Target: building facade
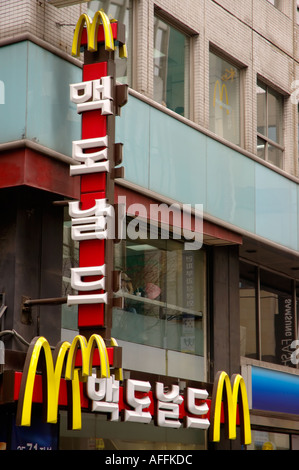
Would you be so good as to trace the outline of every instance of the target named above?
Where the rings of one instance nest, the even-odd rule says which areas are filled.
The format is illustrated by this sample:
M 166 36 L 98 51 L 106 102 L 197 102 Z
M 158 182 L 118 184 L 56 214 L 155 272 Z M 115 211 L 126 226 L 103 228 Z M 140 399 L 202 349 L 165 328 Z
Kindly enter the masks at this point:
M 129 87 L 128 100 L 115 120 L 115 142 L 123 143 L 123 175 L 115 180 L 115 200 L 126 205 L 125 235 L 114 247 L 114 269 L 121 273 L 123 305 L 113 307 L 111 333 L 122 353 L 123 383 L 162 383 L 171 390 L 174 383 L 182 396 L 188 390 L 207 390 L 209 398 L 218 373 L 241 374 L 245 381 L 249 403 L 252 441 L 245 449 L 298 449 L 299 439 L 297 388 L 299 384 L 296 350 L 298 335 L 297 306 L 299 258 L 298 129 L 298 7 L 296 1 L 241 0 L 108 0 L 84 2 L 49 0 L 0 1 L 0 196 L 2 213 L 0 229 L 0 337 L 1 344 L 0 440 L 5 448 L 23 448 L 29 440 L 33 446 L 67 449 L 100 449 L 111 450 L 160 449 L 191 450 L 243 448 L 238 431 L 236 440 L 226 439 L 223 433 L 219 442 L 213 442 L 204 426 L 157 426 L 153 417 L 149 422 L 114 422 L 82 405 L 82 429 L 69 431 L 67 410 L 61 405 L 58 425 L 41 423 L 39 403 L 34 403 L 30 427 L 16 426 L 16 397 L 11 395 L 11 374 L 22 371 L 30 342 L 36 337 L 45 337 L 52 347 L 62 340 L 72 341 L 78 332 L 78 308 L 65 300 L 73 292 L 70 271 L 79 264 L 79 243 L 72 238 L 72 222 L 67 205 L 81 196 L 78 180 L 70 176 L 70 166 L 74 164 L 72 143 L 81 139 L 82 120 L 70 98 L 70 84 L 81 83 L 85 55 L 72 56 L 73 35 L 79 17 L 86 12 L 91 18 L 100 10 L 126 26 L 127 59 L 115 55 L 116 81 Z M 202 208 L 204 214 L 197 227 L 196 207 Z M 199 249 L 191 245 L 198 234 Z M 179 212 L 179 223 L 172 210 Z M 43 443 L 35 436 L 45 436 Z

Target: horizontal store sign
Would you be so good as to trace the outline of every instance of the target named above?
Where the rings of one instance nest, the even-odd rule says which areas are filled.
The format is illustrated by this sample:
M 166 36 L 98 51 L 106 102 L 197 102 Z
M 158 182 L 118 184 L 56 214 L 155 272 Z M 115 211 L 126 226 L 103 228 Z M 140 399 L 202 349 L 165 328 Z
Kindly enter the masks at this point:
M 281 413 L 285 413 L 291 415 L 299 415 L 299 404 L 298 400 L 299 390 L 299 376 L 295 370 L 288 372 L 250 365 L 246 365 L 242 367 L 242 374 L 246 382 L 248 394 L 248 398 L 250 409 Z
M 66 342 L 59 343 L 53 353 L 47 340 L 43 337 L 36 337 L 32 342 L 28 351 L 23 372 L 6 371 L 6 375 L 13 372 L 13 380 L 9 376 L 7 381 L 12 384 L 10 400 L 17 401 L 17 426 L 31 426 L 32 403 L 43 403 L 45 409 L 46 423 L 57 423 L 59 407 L 67 407 L 72 419 L 70 428 L 74 430 L 82 428 L 81 416 L 82 410 L 100 413 L 104 413 L 109 421 L 117 421 L 149 424 L 152 420 L 158 427 L 177 428 L 182 427 L 209 430 L 209 439 L 213 442 L 219 442 L 221 422 L 225 424 L 228 439 L 236 439 L 236 425 L 241 427 L 241 442 L 249 445 L 251 441 L 251 430 L 248 403 L 245 383 L 241 375 L 237 374 L 230 379 L 224 371 L 217 373 L 211 397 L 206 389 L 187 387 L 181 396 L 178 384 L 166 388 L 162 382 L 153 383 L 132 379 L 123 380 L 122 369 L 118 367 L 118 353 L 121 349 L 113 338 L 111 348 L 107 348 L 102 338 L 98 335 L 92 335 L 88 341 L 83 336 L 77 335 L 72 343 Z M 2 382 L 6 382 L 4 373 Z

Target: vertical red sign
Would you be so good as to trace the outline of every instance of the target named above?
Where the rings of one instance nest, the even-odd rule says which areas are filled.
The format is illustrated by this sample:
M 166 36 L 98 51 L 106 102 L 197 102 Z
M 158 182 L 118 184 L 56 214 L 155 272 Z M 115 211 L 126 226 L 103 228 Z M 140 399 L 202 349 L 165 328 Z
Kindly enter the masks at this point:
M 78 305 L 78 329 L 88 337 L 88 332 L 101 334 L 104 339 L 111 339 L 113 293 L 116 287 L 113 282 L 113 246 L 117 237 L 117 213 L 114 201 L 114 180 L 119 174 L 116 167 L 121 161 L 120 154 L 121 144 L 115 144 L 115 117 L 127 100 L 127 85 L 116 84 L 114 51 L 107 51 L 104 44 L 105 34 L 103 26 L 99 24 L 97 50 L 91 52 L 85 49 L 82 82 L 70 86 L 70 98 L 77 106 L 77 112 L 82 115 L 82 139 L 74 142 L 72 154 L 75 164 L 70 166 L 70 175 L 80 177 L 80 201 L 69 203 L 69 211 L 72 222 L 72 238 L 79 242 L 79 267 L 71 269 L 71 280 L 72 288 L 78 291 L 77 295 L 68 296 L 68 305 Z M 120 32 L 124 37 L 124 29 L 114 22 L 111 31 L 113 38 L 119 40 Z M 87 29 L 85 36 L 87 43 L 89 30 Z M 119 42 L 124 43 L 123 39 Z

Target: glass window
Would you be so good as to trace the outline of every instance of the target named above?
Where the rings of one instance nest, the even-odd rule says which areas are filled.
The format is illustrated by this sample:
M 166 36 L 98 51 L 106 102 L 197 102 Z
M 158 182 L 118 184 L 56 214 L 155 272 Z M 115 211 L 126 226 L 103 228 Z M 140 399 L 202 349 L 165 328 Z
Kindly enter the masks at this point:
M 210 124 L 210 130 L 216 134 L 235 144 L 240 145 L 241 141 L 240 136 L 240 71 L 235 66 L 211 52 L 210 53 L 209 79 L 210 83 L 209 89 L 210 97 L 210 116 L 209 120 Z
M 66 297 L 69 295 L 76 295 L 78 291 L 74 291 L 71 286 L 71 268 L 78 267 L 79 263 L 79 242 L 73 240 L 71 234 L 71 219 L 70 219 L 67 206 L 64 210 L 63 242 L 63 253 L 62 276 L 62 297 Z M 72 330 L 76 331 L 78 328 L 78 310 L 76 305 L 69 306 L 66 304 L 62 304 L 62 328 L 68 330 Z
M 258 357 L 258 340 L 256 300 L 256 270 L 255 266 L 248 265 L 241 263 L 240 266 L 240 281 L 239 285 L 240 305 L 240 336 L 241 356 L 257 359 Z
M 290 357 L 292 352 L 290 346 L 295 337 L 295 320 L 292 291 L 292 280 L 265 271 L 261 271 L 260 305 L 261 329 L 261 359 L 265 361 L 288 366 L 292 366 Z
M 293 351 L 291 344 L 296 337 L 295 319 L 296 317 L 296 306 L 294 305 L 295 291 L 295 286 L 294 281 L 290 278 L 262 269 L 250 264 L 241 262 L 240 265 L 240 327 L 241 355 L 247 357 L 261 360 L 281 365 L 293 367 L 295 365 L 291 361 L 291 355 Z
M 205 431 L 201 429 L 186 429 L 182 427 L 177 429 L 155 426 L 153 422 L 145 425 L 137 423 L 111 422 L 107 422 L 107 417 L 101 413 L 82 413 L 82 430 L 68 431 L 68 417 L 66 411 L 60 411 L 59 418 L 59 450 L 93 450 L 118 451 L 122 450 L 126 451 L 151 450 L 175 450 L 179 452 L 189 450 L 205 450 Z
M 261 158 L 268 161 L 278 167 L 283 169 L 283 101 L 282 96 L 277 93 L 266 85 L 259 81 L 257 83 L 257 155 Z
M 281 0 L 266 0 L 270 3 L 276 8 L 280 10 L 281 11 L 283 11 L 283 1 Z
M 88 2 L 88 14 L 92 19 L 96 11 L 103 9 L 110 19 L 115 19 L 126 26 L 126 43 L 128 54 L 128 59 L 120 59 L 118 56 L 118 48 L 116 48 L 115 56 L 116 58 L 116 76 L 118 81 L 132 86 L 132 38 L 133 24 L 132 26 L 133 11 L 132 0 L 96 0 Z
M 264 431 L 260 431 L 254 430 L 256 431 L 252 431 L 252 445 L 247 446 L 247 450 L 290 450 L 290 435 L 288 434 Z
M 186 35 L 155 16 L 154 27 L 154 100 L 181 115 L 189 118 L 189 61 L 190 49 L 189 39 Z
M 122 288 L 125 304 L 123 309 L 115 308 L 113 314 L 113 328 L 112 333 L 115 338 L 145 345 L 198 355 L 204 356 L 204 340 L 203 319 L 205 307 L 205 271 L 204 250 L 184 251 L 184 244 L 174 240 L 152 240 L 148 239 L 128 240 L 116 246 L 115 263 L 115 269 L 122 271 Z
M 205 281 L 205 254 L 204 250 L 185 251 L 183 241 L 173 240 L 168 237 L 152 240 L 147 232 L 147 227 L 143 226 L 136 241 L 131 239 L 127 231 L 129 239 L 115 245 L 114 259 L 115 269 L 121 272 L 121 288 L 124 299 L 124 309 L 114 308 L 113 313 L 113 321 L 112 336 L 118 339 L 135 343 L 197 355 L 204 356 Z M 63 266 L 62 297 L 78 294 L 71 288 L 70 269 L 79 265 L 79 247 L 78 242 L 74 242 L 71 237 L 71 223 L 67 208 L 65 208 L 64 234 L 63 245 Z M 62 308 L 62 329 L 77 331 L 78 325 L 78 309 L 76 305 L 72 306 L 65 304 Z
M 268 2 L 275 6 L 277 9 L 279 6 L 279 1 L 281 0 L 268 0 Z

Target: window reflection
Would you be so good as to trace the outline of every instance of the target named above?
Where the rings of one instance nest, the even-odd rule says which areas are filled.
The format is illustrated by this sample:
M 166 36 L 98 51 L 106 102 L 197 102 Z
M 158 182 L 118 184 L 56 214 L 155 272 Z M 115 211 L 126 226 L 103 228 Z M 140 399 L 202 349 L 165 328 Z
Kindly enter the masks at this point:
M 63 242 L 62 288 L 62 297 L 66 297 L 69 295 L 76 295 L 78 291 L 74 291 L 71 286 L 71 268 L 77 267 L 79 263 L 79 246 L 78 242 L 73 240 L 71 234 L 71 222 L 67 206 L 64 210 Z M 78 317 L 78 310 L 76 305 L 69 306 L 66 304 L 62 304 L 62 328 L 72 330 L 77 330 L 78 326 L 77 315 Z
M 254 430 L 256 431 L 252 431 L 252 445 L 247 446 L 247 450 L 290 450 L 290 438 L 289 434 L 275 433 L 277 432 L 260 431 Z
M 269 89 L 268 96 L 268 138 L 277 143 L 282 142 L 282 112 L 281 97 L 273 91 Z
M 256 91 L 257 95 L 257 129 L 259 133 L 263 135 L 267 135 L 267 99 L 266 88 L 263 83 L 258 82 Z
M 268 146 L 268 161 L 274 165 L 281 168 L 283 167 L 282 161 L 283 157 L 283 151 L 280 149 L 274 146 L 269 143 Z
M 129 241 L 125 242 L 118 248 L 115 258 L 116 269 L 122 269 L 122 293 L 124 297 L 124 309 L 114 309 L 113 318 L 113 337 L 155 347 L 169 349 L 199 355 L 203 355 L 204 272 L 204 254 L 203 250 L 185 251 L 182 243 L 171 240 L 148 240 Z
M 210 63 L 209 68 L 210 72 L 210 127 L 211 131 L 235 144 L 240 145 L 240 73 L 238 68 L 214 54 L 210 52 Z
M 156 17 L 154 24 L 154 100 L 183 116 L 189 117 L 189 39 L 179 31 Z
M 261 333 L 262 355 L 262 360 L 288 366 L 292 366 L 291 359 L 291 351 L 290 346 L 295 337 L 294 307 L 292 293 L 292 283 L 290 279 L 280 277 L 272 273 L 261 271 L 261 278 L 260 302 L 261 310 Z
M 291 361 L 291 355 L 293 351 L 291 344 L 296 337 L 295 319 L 296 313 L 296 307 L 294 304 L 295 293 L 294 281 L 290 278 L 257 267 L 246 263 L 240 262 L 240 327 L 241 355 L 251 358 L 254 358 L 268 362 L 291 367 L 295 366 Z
M 283 100 L 281 96 L 262 82 L 258 81 L 256 89 L 257 97 L 257 155 L 278 167 L 283 168 L 283 116 Z
M 112 18 L 126 25 L 126 43 L 128 54 L 128 59 L 120 59 L 118 56 L 118 47 L 115 51 L 116 65 L 116 77 L 119 82 L 129 84 L 127 85 L 132 86 L 132 29 L 133 31 L 132 22 L 132 0 L 96 0 L 88 2 L 88 15 L 92 18 L 96 11 L 103 9 L 110 19 Z
M 257 323 L 256 300 L 256 287 L 254 279 L 255 272 L 255 268 L 250 266 L 246 269 L 243 265 L 241 268 L 240 291 L 240 349 L 241 356 L 243 356 L 258 359 L 257 332 Z

